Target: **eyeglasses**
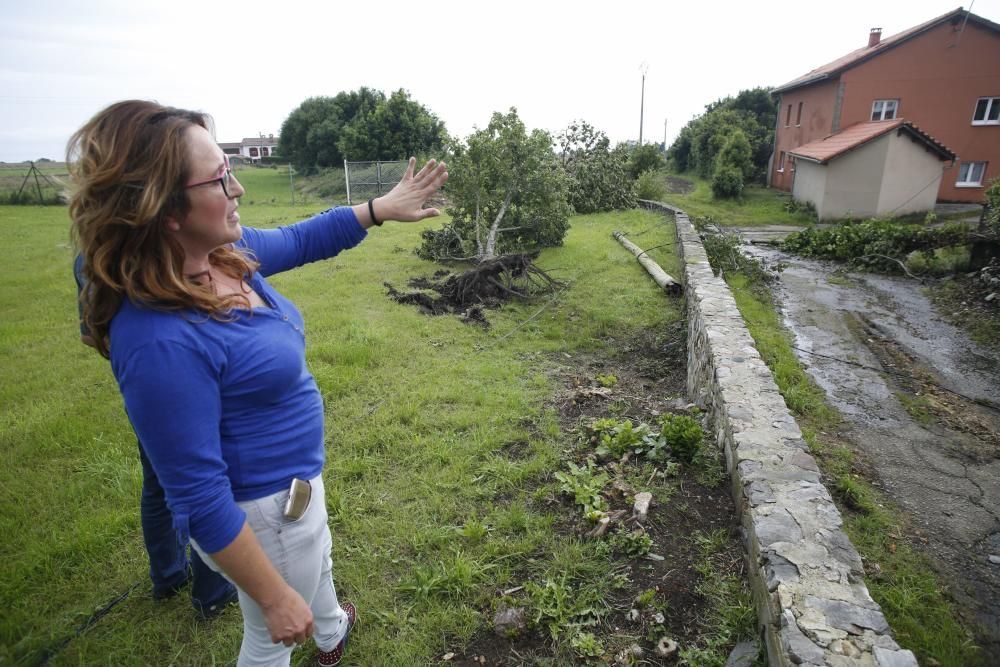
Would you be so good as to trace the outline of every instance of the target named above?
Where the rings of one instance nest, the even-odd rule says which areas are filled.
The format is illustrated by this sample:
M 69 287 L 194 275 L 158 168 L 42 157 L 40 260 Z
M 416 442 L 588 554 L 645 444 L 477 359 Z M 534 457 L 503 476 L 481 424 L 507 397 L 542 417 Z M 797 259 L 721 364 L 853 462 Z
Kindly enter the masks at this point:
M 207 184 L 213 183 L 217 181 L 221 183 L 223 191 L 226 197 L 230 199 L 235 198 L 232 193 L 233 183 L 236 179 L 232 172 L 229 161 L 228 156 L 223 155 L 224 163 L 220 170 L 221 173 L 212 178 L 186 184 L 185 189 Z

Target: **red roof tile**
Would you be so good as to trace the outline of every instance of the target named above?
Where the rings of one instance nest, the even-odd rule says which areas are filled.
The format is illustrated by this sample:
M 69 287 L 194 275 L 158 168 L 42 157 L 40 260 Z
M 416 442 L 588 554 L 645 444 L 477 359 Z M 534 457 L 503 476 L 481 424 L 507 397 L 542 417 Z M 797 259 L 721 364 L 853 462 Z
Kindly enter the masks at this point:
M 901 44 L 906 41 L 944 22 L 966 14 L 965 9 L 959 8 L 919 25 L 881 40 L 878 44 L 861 48 L 851 52 L 840 58 L 813 70 L 804 75 L 773 89 L 772 94 L 782 92 L 832 78 L 844 71 Z M 966 20 L 978 23 L 994 30 L 1000 30 L 999 25 L 969 12 Z
M 908 121 L 900 118 L 890 121 L 859 122 L 823 139 L 805 144 L 789 151 L 790 155 L 825 164 L 832 160 L 896 129 L 906 132 L 923 143 L 945 160 L 956 160 L 955 154 L 946 147 Z

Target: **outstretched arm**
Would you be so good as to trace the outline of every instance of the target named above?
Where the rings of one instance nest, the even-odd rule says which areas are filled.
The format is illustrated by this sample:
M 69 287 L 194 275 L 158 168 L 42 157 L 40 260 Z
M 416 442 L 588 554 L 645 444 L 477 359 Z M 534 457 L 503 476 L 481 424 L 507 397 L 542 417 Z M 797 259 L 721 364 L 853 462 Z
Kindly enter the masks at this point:
M 375 215 L 379 222 L 390 220 L 405 222 L 414 222 L 439 215 L 440 211 L 435 208 L 422 208 L 428 199 L 448 180 L 447 164 L 431 159 L 418 173 L 414 174 L 416 159 L 411 157 L 402 179 L 390 192 L 381 197 L 374 199 L 373 204 Z M 352 207 L 359 223 L 366 229 L 374 225 L 367 202 Z

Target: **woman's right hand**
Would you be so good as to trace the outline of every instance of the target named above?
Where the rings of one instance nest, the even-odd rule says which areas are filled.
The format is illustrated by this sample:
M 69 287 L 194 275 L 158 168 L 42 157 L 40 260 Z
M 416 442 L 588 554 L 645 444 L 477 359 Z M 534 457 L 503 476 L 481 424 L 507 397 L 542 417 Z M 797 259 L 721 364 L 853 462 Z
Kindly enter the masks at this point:
M 285 585 L 284 589 L 274 602 L 261 606 L 272 641 L 276 644 L 280 642 L 287 646 L 304 643 L 307 639 L 311 638 L 314 632 L 314 623 L 312 611 L 300 594 L 289 586 Z

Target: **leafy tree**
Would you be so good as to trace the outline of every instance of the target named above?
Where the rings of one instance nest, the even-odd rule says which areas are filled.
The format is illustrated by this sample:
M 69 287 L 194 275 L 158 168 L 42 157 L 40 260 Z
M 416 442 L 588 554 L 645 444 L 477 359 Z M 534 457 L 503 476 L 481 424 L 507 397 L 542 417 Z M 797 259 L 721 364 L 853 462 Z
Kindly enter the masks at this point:
M 380 160 L 392 160 L 405 159 L 409 156 L 442 149 L 445 139 L 444 124 L 424 106 L 413 100 L 405 90 L 399 89 L 386 100 L 380 102 L 369 113 L 357 115 L 344 130 L 338 144 L 342 152 L 349 159 Z
M 422 232 L 423 242 L 419 254 L 437 259 L 473 259 L 482 263 L 504 253 L 533 250 L 542 247 L 560 245 L 569 226 L 568 219 L 572 209 L 567 201 L 568 179 L 552 149 L 552 139 L 546 131 L 534 130 L 529 135 L 515 108 L 511 108 L 507 114 L 494 113 L 488 126 L 471 134 L 464 142 L 455 142 L 449 161 L 449 180 L 445 189 L 451 204 L 448 209 L 453 221 L 442 229 Z
M 644 172 L 652 170 L 657 170 L 666 165 L 662 154 L 659 148 L 656 144 L 646 144 L 635 147 L 631 152 L 629 163 L 629 171 L 634 179 Z
M 583 121 L 574 121 L 558 137 L 561 159 L 569 179 L 569 202 L 577 212 L 582 214 L 633 208 L 636 202 L 633 183 L 627 168 L 628 156 L 625 147 L 610 149 L 610 141 L 604 133 Z
M 739 170 L 744 181 L 753 174 L 754 166 L 752 162 L 752 154 L 750 144 L 745 133 L 739 127 L 734 127 L 727 134 L 722 147 L 716 159 L 717 166 L 731 166 Z
M 726 97 L 707 105 L 705 113 L 689 122 L 681 131 L 667 154 L 676 169 L 682 171 L 693 170 L 703 177 L 713 176 L 716 168 L 716 159 L 726 140 L 731 129 L 737 128 L 742 131 L 750 146 L 752 170 L 745 173 L 745 180 L 764 181 L 773 145 L 774 126 L 777 112 L 776 104 L 765 87 L 741 91 L 736 97 Z
M 341 166 L 346 156 L 356 159 L 400 159 L 414 154 L 432 151 L 441 147 L 444 135 L 444 124 L 424 107 L 411 99 L 404 90 L 397 91 L 388 98 L 380 91 L 363 87 L 355 91 L 337 93 L 335 97 L 314 97 L 306 100 L 290 114 L 282 125 L 279 152 L 293 162 L 297 169 L 308 172 L 316 168 Z

